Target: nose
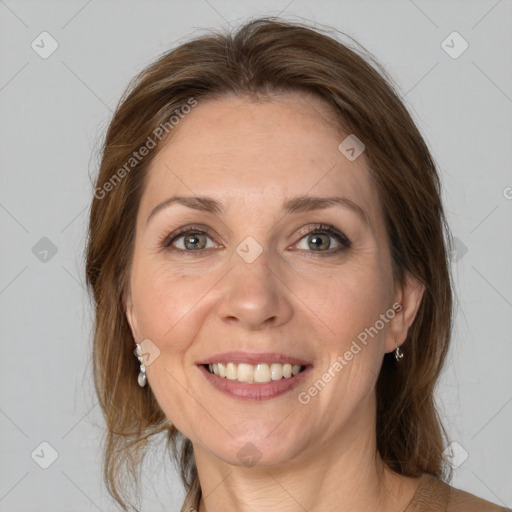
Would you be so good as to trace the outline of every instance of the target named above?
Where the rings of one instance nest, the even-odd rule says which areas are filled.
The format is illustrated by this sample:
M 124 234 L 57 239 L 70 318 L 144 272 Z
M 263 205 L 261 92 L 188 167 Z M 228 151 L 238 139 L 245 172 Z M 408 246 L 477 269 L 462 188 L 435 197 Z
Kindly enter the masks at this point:
M 278 272 L 279 268 L 273 268 L 269 264 L 265 250 L 254 262 L 248 263 L 235 254 L 233 258 L 234 262 L 232 270 L 228 274 L 223 282 L 224 287 L 221 302 L 218 307 L 218 314 L 223 321 L 250 330 L 257 330 L 272 327 L 277 327 L 287 322 L 293 315 L 292 305 L 290 301 L 291 292 L 284 283 Z

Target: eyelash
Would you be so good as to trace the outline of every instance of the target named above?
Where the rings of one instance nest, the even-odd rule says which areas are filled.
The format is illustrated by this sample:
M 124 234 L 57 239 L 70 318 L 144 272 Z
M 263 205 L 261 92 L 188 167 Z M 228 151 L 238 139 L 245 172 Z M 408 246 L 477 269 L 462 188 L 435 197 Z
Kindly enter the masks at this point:
M 307 250 L 299 249 L 307 253 L 315 253 L 313 254 L 307 254 L 307 257 L 328 256 L 337 254 L 347 249 L 351 246 L 350 240 L 342 233 L 330 225 L 322 224 L 318 224 L 310 228 L 305 232 L 301 232 L 299 241 L 295 245 L 299 243 L 304 238 L 312 234 L 327 234 L 337 239 L 341 246 L 333 250 L 321 251 Z M 185 235 L 190 233 L 199 234 L 204 234 L 213 240 L 214 236 L 210 229 L 204 226 L 195 226 L 187 226 L 169 235 L 164 236 L 158 243 L 161 247 L 170 251 L 170 252 L 182 254 L 187 253 L 198 253 L 200 254 L 212 248 L 205 248 L 197 250 L 188 250 L 172 248 L 173 242 Z

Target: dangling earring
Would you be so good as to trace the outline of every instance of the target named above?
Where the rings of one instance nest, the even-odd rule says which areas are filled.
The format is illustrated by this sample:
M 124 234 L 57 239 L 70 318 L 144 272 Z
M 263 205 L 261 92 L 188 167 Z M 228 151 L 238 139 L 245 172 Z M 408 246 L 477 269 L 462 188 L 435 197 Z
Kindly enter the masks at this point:
M 142 387 L 146 386 L 147 382 L 146 371 L 142 356 L 138 355 L 140 354 L 141 346 L 140 344 L 136 344 L 135 356 L 136 356 L 140 363 L 140 371 L 138 375 L 138 383 L 140 387 Z
M 404 355 L 397 343 L 394 344 L 396 344 L 395 355 L 396 360 L 399 361 L 404 357 Z

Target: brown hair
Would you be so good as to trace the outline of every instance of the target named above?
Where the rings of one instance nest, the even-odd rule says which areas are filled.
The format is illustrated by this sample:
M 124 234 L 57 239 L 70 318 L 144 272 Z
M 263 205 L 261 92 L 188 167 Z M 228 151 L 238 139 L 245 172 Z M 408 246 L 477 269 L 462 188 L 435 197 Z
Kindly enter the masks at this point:
M 442 455 L 445 434 L 434 403 L 434 388 L 447 353 L 452 321 L 452 290 L 446 246 L 450 240 L 440 198 L 440 185 L 433 157 L 386 73 L 367 51 L 366 55 L 305 24 L 272 18 L 262 18 L 250 21 L 231 34 L 212 32 L 169 51 L 139 74 L 128 87 L 115 112 L 106 134 L 90 217 L 85 277 L 95 300 L 93 362 L 95 387 L 107 424 L 104 452 L 104 475 L 108 491 L 126 511 L 124 475 L 136 486 L 139 471 L 152 435 L 166 432 L 167 448 L 178 463 L 187 494 L 184 506 L 198 508 L 201 494 L 191 443 L 168 421 L 149 387 L 141 388 L 137 385 L 138 362 L 134 356 L 134 341 L 125 316 L 124 304 L 128 287 L 137 211 L 148 166 L 166 138 L 162 137 L 145 158 L 126 169 L 126 162 L 187 102 L 233 93 L 256 98 L 276 92 L 299 91 L 316 95 L 330 106 L 345 134 L 355 134 L 366 146 L 365 155 L 382 203 L 395 276 L 400 283 L 408 272 L 417 277 L 426 287 L 420 307 L 403 347 L 407 357 L 397 366 L 392 353 L 385 356 L 377 384 L 377 445 L 382 458 L 390 468 L 408 477 L 427 473 L 446 478 Z

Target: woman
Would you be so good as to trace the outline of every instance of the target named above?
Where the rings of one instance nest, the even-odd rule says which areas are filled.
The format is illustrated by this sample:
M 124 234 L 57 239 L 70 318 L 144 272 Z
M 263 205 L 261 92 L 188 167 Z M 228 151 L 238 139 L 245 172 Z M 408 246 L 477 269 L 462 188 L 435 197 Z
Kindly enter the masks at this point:
M 164 55 L 140 74 L 121 100 L 107 133 L 91 211 L 86 273 L 97 306 L 94 345 L 95 384 L 108 427 L 104 474 L 111 495 L 127 510 L 123 478 L 127 474 L 134 478 L 153 435 L 164 433 L 180 468 L 187 495 L 181 511 L 401 511 L 460 510 L 497 511 L 505 509 L 448 485 L 449 468 L 442 459 L 446 436 L 434 406 L 434 388 L 447 354 L 451 328 L 452 298 L 446 246 L 448 239 L 435 164 L 421 136 L 385 74 L 339 41 L 303 25 L 272 19 L 259 19 L 246 24 L 233 35 L 211 34 L 186 43 Z

